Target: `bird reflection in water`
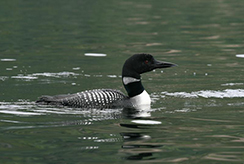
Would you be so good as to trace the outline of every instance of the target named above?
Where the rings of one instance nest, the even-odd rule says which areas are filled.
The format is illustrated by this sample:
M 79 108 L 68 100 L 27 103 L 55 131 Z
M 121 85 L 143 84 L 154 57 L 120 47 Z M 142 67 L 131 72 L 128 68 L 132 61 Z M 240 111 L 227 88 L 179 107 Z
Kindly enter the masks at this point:
M 127 156 L 123 159 L 130 160 L 153 160 L 157 158 L 152 155 L 155 153 L 163 151 L 160 148 L 164 145 L 160 145 L 157 143 L 152 143 L 150 142 L 152 138 L 151 137 L 149 132 L 152 127 L 158 124 L 162 123 L 158 121 L 154 121 L 151 117 L 151 113 L 150 112 L 151 110 L 150 105 L 143 106 L 137 107 L 133 109 L 131 108 L 127 108 L 123 109 L 123 114 L 124 118 L 131 119 L 131 123 L 121 123 L 120 126 L 126 128 L 127 132 L 123 132 L 119 134 L 123 137 L 123 144 L 121 147 L 120 153 L 124 154 Z

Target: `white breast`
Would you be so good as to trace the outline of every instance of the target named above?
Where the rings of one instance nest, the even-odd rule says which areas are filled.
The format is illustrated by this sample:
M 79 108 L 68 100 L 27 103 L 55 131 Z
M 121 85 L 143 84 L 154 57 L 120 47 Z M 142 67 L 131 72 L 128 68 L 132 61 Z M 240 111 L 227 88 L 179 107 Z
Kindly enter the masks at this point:
M 142 110 L 140 109 L 150 109 L 151 101 L 149 94 L 144 90 L 142 93 L 136 96 L 130 98 L 130 102 L 131 102 L 134 108 Z

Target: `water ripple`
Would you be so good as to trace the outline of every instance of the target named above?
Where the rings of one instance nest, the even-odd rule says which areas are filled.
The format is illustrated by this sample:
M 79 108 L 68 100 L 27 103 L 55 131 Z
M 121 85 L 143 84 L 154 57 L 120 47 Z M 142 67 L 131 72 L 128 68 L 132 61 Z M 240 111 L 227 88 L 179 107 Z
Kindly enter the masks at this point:
M 193 92 L 187 93 L 189 92 L 176 92 L 172 93 L 166 92 L 161 92 L 161 96 L 169 96 L 185 98 L 197 98 L 201 97 L 206 98 L 240 98 L 244 97 L 244 89 L 227 89 L 220 91 L 210 90 L 206 90 Z

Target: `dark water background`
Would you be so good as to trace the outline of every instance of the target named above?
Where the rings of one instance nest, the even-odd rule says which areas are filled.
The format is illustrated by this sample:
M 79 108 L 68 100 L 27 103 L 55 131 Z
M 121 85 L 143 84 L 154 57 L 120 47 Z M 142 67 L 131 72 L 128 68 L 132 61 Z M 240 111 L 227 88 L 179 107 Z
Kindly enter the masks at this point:
M 21 163 L 58 163 L 62 164 L 75 163 L 129 163 L 134 162 L 145 163 L 244 163 L 244 123 L 243 119 L 244 95 L 244 19 L 243 15 L 244 1 L 240 0 L 194 0 L 182 1 L 178 0 L 162 1 L 156 0 L 148 1 L 144 0 L 102 1 L 75 0 L 65 1 L 57 0 L 47 1 L 15 0 L 0 2 L 0 136 L 0 163 L 6 164 Z M 36 106 L 33 102 L 41 95 L 49 95 L 78 92 L 89 89 L 102 88 L 115 88 L 125 91 L 121 83 L 121 68 L 125 60 L 134 53 L 151 53 L 159 60 L 177 63 L 178 67 L 163 70 L 158 70 L 143 75 L 143 84 L 153 101 L 151 113 L 151 117 L 139 119 L 125 118 L 121 109 L 91 110 L 46 107 Z M 105 53 L 107 57 L 87 57 L 84 53 Z

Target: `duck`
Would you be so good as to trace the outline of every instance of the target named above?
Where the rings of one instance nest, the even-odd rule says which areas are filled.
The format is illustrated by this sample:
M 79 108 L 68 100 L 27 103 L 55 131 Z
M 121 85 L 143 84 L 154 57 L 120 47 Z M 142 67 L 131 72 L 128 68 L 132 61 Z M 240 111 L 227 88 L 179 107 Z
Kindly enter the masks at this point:
M 139 108 L 145 106 L 149 107 L 151 104 L 151 99 L 149 95 L 142 85 L 141 78 L 141 74 L 157 69 L 163 68 L 167 68 L 177 66 L 176 64 L 168 62 L 164 62 L 156 60 L 151 54 L 141 53 L 143 54 L 135 54 L 128 58 L 124 63 L 122 70 L 122 82 L 125 89 L 128 95 L 126 95 L 119 90 L 115 89 L 98 89 L 88 90 L 72 94 L 64 94 L 51 96 L 45 95 L 40 97 L 35 103 L 42 105 L 49 105 L 64 106 L 74 108 L 87 108 L 91 109 L 92 108 L 96 109 L 115 108 L 121 108 L 125 107 L 130 108 Z

